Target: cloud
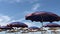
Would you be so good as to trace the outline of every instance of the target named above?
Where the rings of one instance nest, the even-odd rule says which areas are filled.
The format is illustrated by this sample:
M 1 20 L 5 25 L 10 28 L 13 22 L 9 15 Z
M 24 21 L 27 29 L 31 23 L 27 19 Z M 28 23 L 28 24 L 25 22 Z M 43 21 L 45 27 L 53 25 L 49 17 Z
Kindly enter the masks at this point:
M 22 18 L 17 20 L 13 20 L 10 22 L 16 22 L 16 21 L 20 22 L 26 19 Z
M 31 10 L 33 11 L 37 11 L 40 6 L 40 4 L 38 3 L 36 4 L 34 4 Z
M 9 16 L 1 15 L 0 16 L 0 25 L 6 25 L 11 19 Z
M 41 6 L 39 5 L 41 4 L 37 3 L 33 5 L 32 6 L 30 10 L 27 10 L 23 13 L 26 14 L 31 13 L 37 11 L 39 10 L 37 9 Z
M 10 16 L 3 15 L 0 15 L 0 25 L 6 25 L 12 22 L 16 22 L 16 21 L 20 22 L 26 19 L 22 18 L 17 20 L 12 19 Z

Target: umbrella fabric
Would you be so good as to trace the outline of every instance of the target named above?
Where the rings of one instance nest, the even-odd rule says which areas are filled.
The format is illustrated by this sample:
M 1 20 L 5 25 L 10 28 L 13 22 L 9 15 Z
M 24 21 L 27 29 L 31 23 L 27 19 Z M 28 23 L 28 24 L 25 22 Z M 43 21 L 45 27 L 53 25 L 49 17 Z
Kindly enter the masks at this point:
M 60 25 L 55 23 L 48 23 L 44 25 L 42 26 L 44 27 L 60 27 Z
M 26 18 L 26 20 L 37 21 L 44 22 L 48 22 L 59 21 L 60 19 L 60 17 L 57 15 L 51 12 L 47 12 L 41 11 L 40 12 L 36 12 L 29 14 L 25 16 Z
M 29 26 L 21 22 L 13 22 L 7 25 L 9 27 L 27 27 Z

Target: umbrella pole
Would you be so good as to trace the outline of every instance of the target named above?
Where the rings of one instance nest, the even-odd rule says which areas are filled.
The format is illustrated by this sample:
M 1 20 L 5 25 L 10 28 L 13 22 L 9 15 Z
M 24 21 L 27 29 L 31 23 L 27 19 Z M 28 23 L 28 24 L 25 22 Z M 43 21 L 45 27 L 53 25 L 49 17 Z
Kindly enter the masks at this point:
M 52 30 L 51 33 L 52 34 Z
M 18 34 L 18 29 L 17 27 L 17 32 L 16 33 Z
M 16 29 L 17 28 L 13 29 L 16 30 Z M 16 32 L 14 33 L 16 34 Z
M 5 33 L 6 34 L 6 30 Z
M 41 22 L 42 26 L 42 29 L 41 34 L 43 34 L 43 22 Z

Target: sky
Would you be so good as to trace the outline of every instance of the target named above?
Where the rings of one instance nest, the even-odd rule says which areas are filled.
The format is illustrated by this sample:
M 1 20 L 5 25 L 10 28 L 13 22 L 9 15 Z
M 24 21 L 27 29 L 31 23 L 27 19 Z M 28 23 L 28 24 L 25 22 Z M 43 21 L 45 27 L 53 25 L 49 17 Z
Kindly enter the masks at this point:
M 33 12 L 38 11 L 45 11 L 52 12 L 60 16 L 60 0 L 0 0 L 0 25 L 5 25 L 9 23 L 18 21 L 22 22 L 26 24 L 30 27 L 31 26 L 36 26 L 40 27 L 41 25 L 41 23 L 37 22 L 32 22 L 29 20 L 25 20 L 25 15 L 26 15 Z M 60 22 L 54 22 L 59 24 L 60 24 Z M 46 23 L 48 23 L 47 21 Z M 45 23 L 44 22 L 44 24 L 45 24 Z

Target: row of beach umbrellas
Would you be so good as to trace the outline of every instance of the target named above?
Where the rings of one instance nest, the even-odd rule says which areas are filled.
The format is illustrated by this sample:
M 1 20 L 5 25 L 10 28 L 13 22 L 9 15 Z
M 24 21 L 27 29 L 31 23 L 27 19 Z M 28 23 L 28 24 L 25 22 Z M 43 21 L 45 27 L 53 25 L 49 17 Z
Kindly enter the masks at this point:
M 60 16 L 56 15 L 55 13 L 43 11 L 36 11 L 38 12 L 34 12 L 26 15 L 25 18 L 27 20 L 31 20 L 33 23 L 33 21 L 40 22 L 42 24 L 41 28 L 42 26 L 42 28 L 41 29 L 35 26 L 31 27 L 28 27 L 28 25 L 24 23 L 20 22 L 13 22 L 9 24 L 8 24 L 5 26 L 1 26 L 0 29 L 1 29 L 5 30 L 3 29 L 7 30 L 8 29 L 9 30 L 14 29 L 18 28 L 16 29 L 21 28 L 27 28 L 31 30 L 31 29 L 35 30 L 35 29 L 39 30 L 43 29 L 41 30 L 45 29 L 43 27 L 47 27 L 52 28 L 60 27 L 60 25 L 55 23 L 51 23 L 55 21 L 60 21 Z M 49 23 L 48 23 L 44 25 L 43 24 L 43 22 L 51 22 Z M 40 33 L 43 34 L 43 32 Z
M 8 26 L 1 26 L 0 29 L 5 30 L 3 31 L 14 29 L 11 27 L 15 27 L 19 28 L 20 27 L 25 28 L 26 27 L 28 28 L 31 33 L 31 30 L 37 30 L 37 31 L 40 30 L 41 32 L 41 29 L 40 28 L 35 26 L 29 27 L 27 27 L 28 25 L 25 24 L 24 23 L 18 22 L 14 22 L 12 23 L 6 25 Z M 60 27 L 60 25 L 55 23 L 48 23 L 42 26 L 45 27 L 50 27 L 48 28 Z M 19 24 L 19 23 L 24 24 L 23 26 L 20 25 Z M 25 27 L 24 25 L 25 25 L 27 25 Z M 32 32 L 33 32 L 34 31 L 32 31 Z

